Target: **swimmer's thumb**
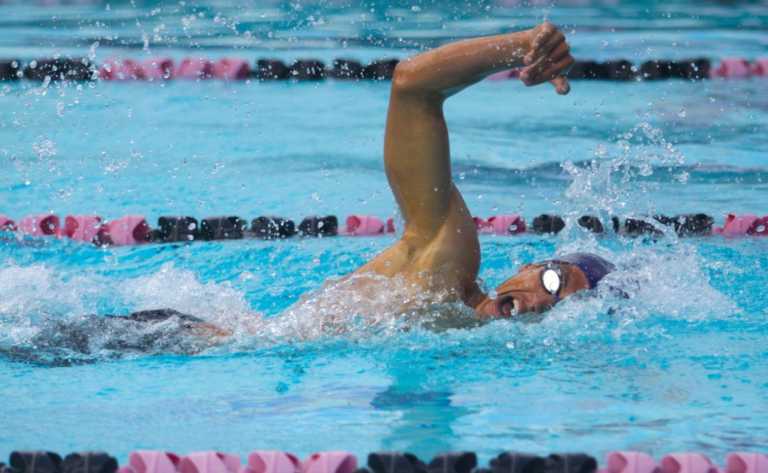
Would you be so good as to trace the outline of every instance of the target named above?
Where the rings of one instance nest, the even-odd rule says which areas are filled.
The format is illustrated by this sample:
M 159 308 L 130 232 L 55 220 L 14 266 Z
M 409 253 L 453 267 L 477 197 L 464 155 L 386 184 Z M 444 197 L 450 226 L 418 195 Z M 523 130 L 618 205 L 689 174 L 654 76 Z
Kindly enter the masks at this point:
M 549 82 L 555 87 L 557 93 L 561 95 L 565 95 L 569 93 L 570 89 L 570 85 L 568 79 L 564 76 L 558 76 Z

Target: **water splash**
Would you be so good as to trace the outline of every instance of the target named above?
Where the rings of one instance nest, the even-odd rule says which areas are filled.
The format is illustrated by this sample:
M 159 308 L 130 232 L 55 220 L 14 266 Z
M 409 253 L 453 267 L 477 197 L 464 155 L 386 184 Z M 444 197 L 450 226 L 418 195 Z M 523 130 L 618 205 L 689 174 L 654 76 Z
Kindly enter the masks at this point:
M 578 166 L 571 161 L 565 161 L 563 168 L 573 180 L 565 192 L 566 201 L 565 210 L 571 217 L 586 211 L 605 216 L 617 214 L 641 214 L 652 215 L 655 210 L 651 196 L 656 184 L 645 179 L 653 174 L 659 167 L 678 168 L 684 164 L 686 158 L 675 146 L 664 138 L 662 131 L 643 121 L 618 137 L 613 145 L 600 144 L 594 154 L 594 159 L 582 166 Z M 683 169 L 675 177 L 681 184 L 687 182 L 687 172 Z
M 299 301 L 277 317 L 270 320 L 258 334 L 262 337 L 266 336 L 274 340 L 312 340 L 326 337 L 365 338 L 372 334 L 390 336 L 405 331 L 418 324 L 461 319 L 466 310 L 435 310 L 440 307 L 453 307 L 453 304 L 443 305 L 434 302 L 448 299 L 448 293 L 427 293 L 419 286 L 400 277 L 387 277 L 368 274 L 349 276 L 328 281 L 319 289 L 303 296 Z
M 188 314 L 231 328 L 236 328 L 240 320 L 254 315 L 241 291 L 237 290 L 228 282 L 202 282 L 194 272 L 177 268 L 173 263 L 166 263 L 155 273 L 142 277 L 130 279 L 121 283 L 118 290 L 121 300 L 131 301 L 131 311 L 137 311 L 169 308 Z

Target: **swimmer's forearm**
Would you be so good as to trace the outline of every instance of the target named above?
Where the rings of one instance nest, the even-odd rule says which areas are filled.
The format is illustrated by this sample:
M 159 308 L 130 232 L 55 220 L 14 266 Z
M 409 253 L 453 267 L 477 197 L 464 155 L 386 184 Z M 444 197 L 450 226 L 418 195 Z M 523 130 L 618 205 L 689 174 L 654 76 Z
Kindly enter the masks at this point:
M 524 57 L 531 48 L 531 31 L 525 31 L 460 41 L 437 48 L 405 60 L 398 65 L 393 84 L 402 90 L 439 93 L 447 97 L 481 80 L 491 74 L 507 69 L 523 66 Z

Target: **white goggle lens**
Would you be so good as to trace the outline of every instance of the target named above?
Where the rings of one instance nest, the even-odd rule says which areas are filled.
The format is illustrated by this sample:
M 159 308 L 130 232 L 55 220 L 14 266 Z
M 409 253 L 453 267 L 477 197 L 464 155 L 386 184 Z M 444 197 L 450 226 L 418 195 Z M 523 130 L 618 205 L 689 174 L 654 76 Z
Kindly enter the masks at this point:
M 545 289 L 551 294 L 557 293 L 561 285 L 561 281 L 560 277 L 557 272 L 551 269 L 546 269 L 542 276 L 542 282 Z

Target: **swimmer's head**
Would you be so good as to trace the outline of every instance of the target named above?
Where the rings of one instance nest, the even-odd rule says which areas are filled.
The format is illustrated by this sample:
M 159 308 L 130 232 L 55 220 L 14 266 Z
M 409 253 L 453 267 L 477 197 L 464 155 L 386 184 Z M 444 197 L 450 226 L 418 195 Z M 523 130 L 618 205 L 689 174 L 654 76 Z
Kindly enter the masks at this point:
M 481 317 L 494 318 L 505 318 L 524 313 L 542 312 L 550 308 L 563 299 L 577 292 L 594 288 L 602 278 L 614 269 L 613 265 L 599 256 L 582 253 L 575 253 L 553 260 L 524 266 L 513 276 L 496 288 L 496 298 L 485 298 L 475 309 Z

